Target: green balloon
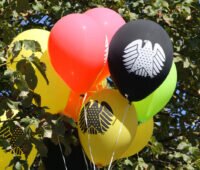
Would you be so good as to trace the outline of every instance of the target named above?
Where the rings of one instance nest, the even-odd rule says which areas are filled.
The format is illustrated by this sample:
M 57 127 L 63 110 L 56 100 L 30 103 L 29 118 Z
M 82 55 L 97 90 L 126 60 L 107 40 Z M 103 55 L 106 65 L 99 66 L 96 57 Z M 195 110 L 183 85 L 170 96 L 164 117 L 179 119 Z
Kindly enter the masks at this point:
M 161 110 L 168 102 L 172 96 L 174 92 L 176 86 L 177 78 L 177 72 L 175 64 L 173 63 L 169 73 L 168 75 L 162 84 L 153 92 L 148 96 L 145 98 L 141 100 L 136 102 L 132 102 L 132 103 L 135 107 L 139 123 L 140 122 L 144 122 L 150 119 L 151 118 Z

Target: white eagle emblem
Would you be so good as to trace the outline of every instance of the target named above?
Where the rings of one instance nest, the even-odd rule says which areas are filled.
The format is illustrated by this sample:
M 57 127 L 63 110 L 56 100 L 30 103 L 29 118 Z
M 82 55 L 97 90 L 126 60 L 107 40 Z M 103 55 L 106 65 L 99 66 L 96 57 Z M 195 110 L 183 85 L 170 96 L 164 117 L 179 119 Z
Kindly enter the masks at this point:
M 166 59 L 164 51 L 160 44 L 156 43 L 155 42 L 154 49 L 150 40 L 144 40 L 144 45 L 142 48 L 143 42 L 143 40 L 139 39 L 136 40 L 130 43 L 125 47 L 124 52 L 125 54 L 121 57 L 123 57 L 123 63 L 128 73 L 132 73 L 133 71 L 136 75 L 144 77 L 150 76 L 148 77 L 153 78 L 158 74 L 159 74 L 162 69 L 163 69 L 164 63 Z

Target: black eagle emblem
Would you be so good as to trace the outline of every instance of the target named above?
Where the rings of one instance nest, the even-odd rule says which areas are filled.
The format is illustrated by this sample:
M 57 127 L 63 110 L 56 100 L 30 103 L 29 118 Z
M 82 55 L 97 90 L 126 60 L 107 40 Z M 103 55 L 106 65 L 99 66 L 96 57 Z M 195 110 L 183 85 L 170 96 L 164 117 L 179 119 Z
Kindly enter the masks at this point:
M 0 132 L 0 137 L 5 139 L 9 141 L 11 145 L 12 149 L 11 148 L 11 153 L 13 154 L 20 155 L 18 156 L 22 155 L 23 152 L 24 154 L 23 148 L 16 145 L 16 142 L 17 138 L 23 135 L 24 135 L 24 134 L 23 130 L 19 127 L 17 126 L 13 129 L 11 131 L 11 128 L 7 126 L 7 127 L 1 129 Z
M 82 109 L 80 114 L 79 123 L 81 129 L 83 133 L 96 134 L 101 133 L 99 134 L 104 134 L 104 132 L 106 132 L 113 121 L 113 112 L 110 106 L 105 102 L 98 103 L 98 101 L 94 100 L 90 100 Z

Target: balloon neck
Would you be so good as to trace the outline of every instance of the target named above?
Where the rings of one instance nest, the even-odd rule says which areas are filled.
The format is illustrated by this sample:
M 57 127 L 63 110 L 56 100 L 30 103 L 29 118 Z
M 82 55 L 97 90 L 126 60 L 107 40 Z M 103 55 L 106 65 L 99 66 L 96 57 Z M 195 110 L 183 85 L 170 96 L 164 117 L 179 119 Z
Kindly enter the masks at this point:
M 131 101 L 129 99 L 128 93 L 127 95 L 125 92 L 124 97 L 128 100 L 128 104 L 131 105 Z

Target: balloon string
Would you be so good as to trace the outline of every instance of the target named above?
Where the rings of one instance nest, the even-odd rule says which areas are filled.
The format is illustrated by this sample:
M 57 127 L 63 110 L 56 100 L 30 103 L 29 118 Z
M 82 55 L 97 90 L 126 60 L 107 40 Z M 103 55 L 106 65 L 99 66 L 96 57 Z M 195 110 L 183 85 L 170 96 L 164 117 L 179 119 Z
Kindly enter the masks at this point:
M 115 149 L 114 149 L 117 144 L 118 144 L 120 136 L 122 131 L 123 125 L 127 116 L 128 111 L 130 107 L 130 104 L 128 104 L 124 112 L 122 120 L 119 131 L 118 130 L 118 135 L 116 141 L 115 140 L 115 145 L 114 145 L 112 154 L 108 169 L 109 170 L 111 169 L 112 164 L 115 154 Z
M 93 155 L 92 154 L 92 150 L 90 144 L 90 137 L 89 133 L 87 133 L 88 141 L 88 145 L 89 151 L 93 166 L 93 169 L 96 170 L 96 168 L 94 162 Z M 84 115 L 87 129 L 88 129 L 88 125 L 87 114 L 86 108 L 84 106 Z M 84 104 L 87 97 L 87 93 L 85 93 L 82 103 L 83 104 Z
M 64 164 L 65 169 L 68 170 L 66 163 L 64 154 L 62 148 L 61 144 L 60 143 L 59 137 L 57 137 L 58 139 L 59 148 L 61 153 Z
M 87 170 L 89 170 L 88 164 L 85 154 L 84 150 L 82 148 L 82 151 L 84 159 L 86 166 Z
M 105 66 L 107 62 L 109 49 L 109 44 L 108 37 L 109 36 L 105 35 L 105 44 L 104 57 L 104 61 L 103 66 L 96 78 L 96 80 L 98 80 L 103 71 Z M 99 89 L 98 85 L 97 84 L 96 87 L 98 91 Z

